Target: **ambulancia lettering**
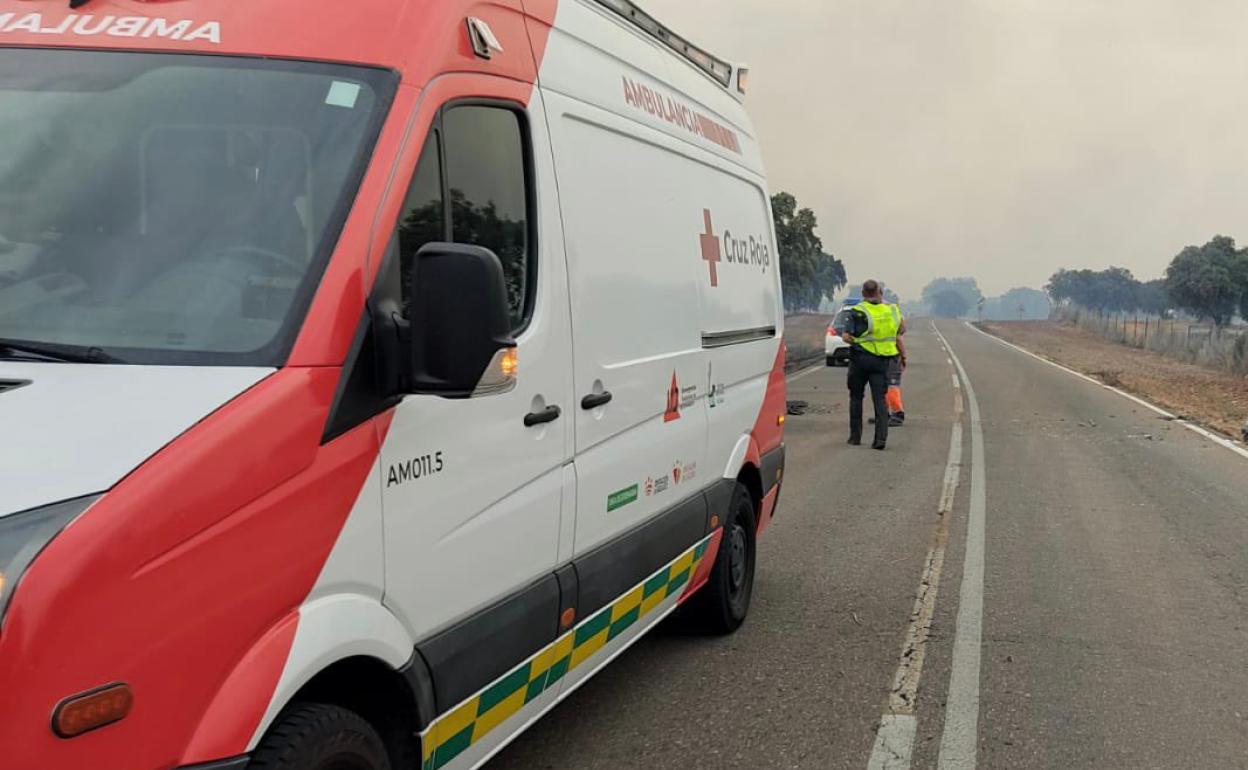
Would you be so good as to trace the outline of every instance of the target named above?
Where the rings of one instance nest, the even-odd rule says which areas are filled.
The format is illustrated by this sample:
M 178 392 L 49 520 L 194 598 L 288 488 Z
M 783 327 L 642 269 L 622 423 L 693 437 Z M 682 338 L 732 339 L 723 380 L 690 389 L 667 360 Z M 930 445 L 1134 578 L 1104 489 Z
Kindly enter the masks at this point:
M 45 22 L 43 13 L 20 14 L 7 12 L 0 14 L 0 33 L 23 33 L 55 35 L 96 36 L 103 35 L 117 37 L 170 39 L 185 42 L 204 41 L 214 44 L 221 44 L 221 23 L 216 21 L 198 22 L 190 20 L 175 20 L 139 16 L 91 15 L 69 14 L 60 20 L 50 19 Z

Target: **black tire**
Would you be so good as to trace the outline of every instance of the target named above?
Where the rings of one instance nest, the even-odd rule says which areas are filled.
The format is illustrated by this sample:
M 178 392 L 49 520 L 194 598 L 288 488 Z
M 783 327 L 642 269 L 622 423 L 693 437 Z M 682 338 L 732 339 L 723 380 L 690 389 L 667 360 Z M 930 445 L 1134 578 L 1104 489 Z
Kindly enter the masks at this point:
M 757 520 L 753 501 L 747 489 L 738 481 L 733 492 L 728 515 L 724 525 L 718 553 L 707 584 L 689 602 L 686 615 L 692 628 L 707 634 L 724 635 L 736 631 L 746 619 L 751 601 L 756 559 L 755 544 L 756 524 Z
M 826 365 L 829 367 L 836 367 L 837 363 L 835 356 L 826 356 Z
M 351 711 L 334 705 L 309 703 L 294 705 L 279 716 L 258 746 L 248 766 L 248 770 L 390 770 L 391 766 L 385 745 L 375 729 L 363 718 Z

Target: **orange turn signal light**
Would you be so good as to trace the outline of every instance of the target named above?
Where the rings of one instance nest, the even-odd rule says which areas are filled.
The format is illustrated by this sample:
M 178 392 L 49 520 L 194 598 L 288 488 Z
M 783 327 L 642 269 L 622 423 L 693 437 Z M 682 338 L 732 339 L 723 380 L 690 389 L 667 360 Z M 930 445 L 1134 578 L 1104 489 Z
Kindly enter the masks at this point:
M 783 413 L 777 416 L 777 426 L 783 426 L 786 421 L 786 417 Z
M 564 609 L 561 614 L 560 623 L 561 628 L 566 629 L 572 626 L 576 617 L 576 612 L 575 608 L 570 607 Z
M 119 721 L 129 714 L 133 704 L 133 694 L 129 686 L 123 683 L 116 683 L 66 698 L 54 710 L 52 721 L 53 732 L 60 738 L 70 738 Z
M 719 528 L 720 520 L 718 515 L 712 515 L 710 521 L 710 528 L 713 530 Z
M 510 378 L 515 377 L 518 372 L 518 348 L 513 347 L 505 351 L 500 363 L 501 372 L 505 377 Z

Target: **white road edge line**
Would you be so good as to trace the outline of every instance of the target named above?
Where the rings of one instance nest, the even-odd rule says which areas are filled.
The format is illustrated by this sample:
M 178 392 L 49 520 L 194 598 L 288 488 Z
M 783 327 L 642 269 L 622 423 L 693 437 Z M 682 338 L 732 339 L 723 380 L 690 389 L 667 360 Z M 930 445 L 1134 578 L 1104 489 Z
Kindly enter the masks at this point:
M 912 749 L 917 727 L 917 720 L 913 714 L 889 714 L 883 715 L 877 729 L 876 740 L 868 764 L 868 770 L 910 770 Z
M 881 716 L 873 749 L 868 761 L 868 770 L 910 770 L 914 739 L 917 729 L 917 722 L 914 712 L 939 587 L 953 504 L 959 483 L 962 453 L 962 434 L 963 399 L 959 378 L 955 372 L 952 376 L 954 392 L 954 415 L 949 454 L 937 511 L 940 519 L 924 563 L 909 626 L 906 633 L 889 700 L 889 712 Z
M 949 686 L 946 703 L 944 724 L 937 764 L 938 770 L 972 770 L 976 767 L 977 733 L 979 709 L 985 550 L 986 482 L 983 432 L 980 411 L 973 387 L 964 367 L 952 347 L 933 323 L 933 329 L 942 340 L 961 378 L 969 409 L 971 428 L 971 483 L 965 554 L 956 621 Z
M 1109 385 L 1087 375 L 1058 363 L 982 330 L 967 321 L 967 326 L 996 342 L 1100 387 L 1115 393 L 1164 417 L 1168 420 L 1184 427 L 1211 441 L 1248 459 L 1248 450 L 1231 440 L 1215 434 L 1201 426 L 1180 418 L 1160 407 L 1121 389 Z

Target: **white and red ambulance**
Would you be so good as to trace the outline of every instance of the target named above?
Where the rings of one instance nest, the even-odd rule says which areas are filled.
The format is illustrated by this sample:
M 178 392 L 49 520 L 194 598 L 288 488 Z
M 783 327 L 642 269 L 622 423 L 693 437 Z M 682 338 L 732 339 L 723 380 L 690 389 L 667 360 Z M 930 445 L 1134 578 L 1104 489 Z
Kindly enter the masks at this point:
M 361 770 L 476 767 L 678 606 L 689 622 L 722 634 L 740 625 L 751 601 L 756 539 L 773 517 L 783 469 L 784 358 L 778 260 L 759 148 L 742 102 L 746 73 L 678 37 L 627 0 L 0 0 L 0 766 L 7 770 Z

